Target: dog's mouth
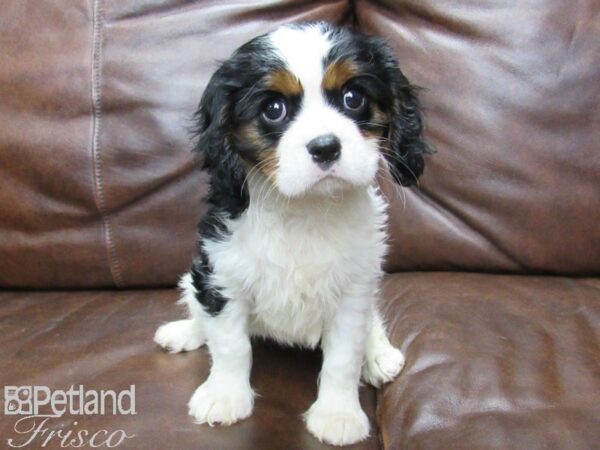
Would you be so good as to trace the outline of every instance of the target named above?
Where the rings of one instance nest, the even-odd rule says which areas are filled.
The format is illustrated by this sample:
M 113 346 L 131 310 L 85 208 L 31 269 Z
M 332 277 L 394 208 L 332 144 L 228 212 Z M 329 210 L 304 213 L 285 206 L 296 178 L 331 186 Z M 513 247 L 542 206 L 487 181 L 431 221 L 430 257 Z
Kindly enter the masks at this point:
M 352 188 L 353 184 L 351 182 L 334 171 L 328 171 L 318 175 L 316 180 L 307 191 L 322 195 L 333 195 L 345 190 Z

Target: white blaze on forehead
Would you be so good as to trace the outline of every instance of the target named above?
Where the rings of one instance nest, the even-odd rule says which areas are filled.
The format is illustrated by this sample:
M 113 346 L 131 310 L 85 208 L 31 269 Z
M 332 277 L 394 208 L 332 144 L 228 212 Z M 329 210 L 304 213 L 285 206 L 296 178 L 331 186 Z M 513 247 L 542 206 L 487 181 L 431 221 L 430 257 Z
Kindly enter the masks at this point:
M 275 49 L 279 55 L 285 62 L 289 70 L 300 80 L 305 92 L 320 92 L 322 79 L 324 71 L 323 64 L 324 57 L 327 55 L 331 47 L 331 43 L 329 39 L 329 32 L 324 32 L 318 25 L 313 26 L 306 26 L 302 28 L 286 27 L 279 28 L 270 35 L 271 41 Z

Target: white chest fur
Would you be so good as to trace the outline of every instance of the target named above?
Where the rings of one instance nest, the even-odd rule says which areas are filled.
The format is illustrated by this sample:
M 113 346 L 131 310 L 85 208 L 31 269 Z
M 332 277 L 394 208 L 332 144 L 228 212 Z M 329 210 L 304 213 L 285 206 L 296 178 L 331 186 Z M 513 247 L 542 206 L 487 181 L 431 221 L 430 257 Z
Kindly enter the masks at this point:
M 383 228 L 386 218 L 384 201 L 373 187 L 343 194 L 338 199 L 317 200 L 313 198 L 290 202 L 283 200 L 254 201 L 240 218 L 226 223 L 230 233 L 223 240 L 204 241 L 203 246 L 213 264 L 213 282 L 220 287 L 225 296 L 234 300 L 248 302 L 250 334 L 270 337 L 281 341 L 313 346 L 318 344 L 325 324 L 337 307 L 339 300 L 355 284 L 372 285 L 374 299 L 382 261 L 386 248 Z

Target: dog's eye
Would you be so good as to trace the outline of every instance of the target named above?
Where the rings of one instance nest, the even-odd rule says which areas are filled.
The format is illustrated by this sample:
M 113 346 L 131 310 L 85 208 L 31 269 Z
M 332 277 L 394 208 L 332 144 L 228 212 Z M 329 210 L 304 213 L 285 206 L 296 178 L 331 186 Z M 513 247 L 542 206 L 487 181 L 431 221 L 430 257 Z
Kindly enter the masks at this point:
M 262 113 L 265 120 L 272 123 L 278 123 L 282 121 L 286 118 L 287 114 L 287 108 L 285 100 L 281 98 L 277 98 L 267 101 L 263 107 L 263 111 Z
M 363 108 L 365 104 L 365 97 L 361 91 L 355 88 L 346 88 L 343 93 L 343 104 L 345 108 L 351 111 L 357 111 Z

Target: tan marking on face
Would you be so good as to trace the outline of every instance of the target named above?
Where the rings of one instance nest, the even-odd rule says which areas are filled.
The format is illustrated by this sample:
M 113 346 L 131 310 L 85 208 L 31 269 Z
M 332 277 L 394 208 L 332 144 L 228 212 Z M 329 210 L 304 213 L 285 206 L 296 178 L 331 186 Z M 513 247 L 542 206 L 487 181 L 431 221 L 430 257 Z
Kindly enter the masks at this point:
M 378 140 L 382 138 L 382 134 L 376 131 L 361 129 L 360 128 L 360 132 L 363 137 L 370 139 L 374 139 Z
M 276 178 L 276 174 L 278 167 L 278 159 L 274 149 L 270 148 L 261 152 L 260 156 L 259 169 L 270 181 L 274 182 Z
M 246 124 L 241 127 L 238 134 L 240 139 L 242 140 L 251 142 L 255 147 L 261 147 L 263 143 L 262 138 L 258 129 L 255 122 L 250 123 Z
M 389 115 L 384 112 L 376 106 L 372 106 L 372 112 L 370 122 L 378 124 L 385 126 L 389 124 Z
M 271 90 L 280 93 L 286 97 L 292 97 L 301 95 L 302 91 L 302 86 L 297 77 L 287 70 L 283 69 L 280 69 L 269 75 L 266 82 L 267 87 Z
M 348 58 L 340 61 L 335 61 L 328 66 L 323 77 L 322 84 L 323 89 L 328 90 L 332 90 L 341 89 L 346 82 L 357 75 L 358 71 L 355 65 Z
M 237 133 L 237 139 L 243 140 L 246 142 L 250 142 L 255 148 L 260 149 L 256 156 L 258 161 L 255 165 L 249 161 L 244 161 L 244 165 L 247 173 L 251 173 L 253 170 L 257 170 L 264 174 L 269 180 L 274 181 L 278 165 L 278 160 L 274 147 L 265 147 L 266 144 L 263 139 L 258 129 L 256 122 L 252 122 L 242 126 Z
M 374 104 L 371 107 L 371 116 L 368 122 L 372 125 L 381 125 L 376 129 L 370 130 L 360 129 L 361 134 L 366 138 L 377 139 L 380 143 L 380 147 L 387 147 L 387 138 L 384 139 L 384 133 L 386 128 L 389 124 L 390 119 L 388 114 L 387 114 Z

